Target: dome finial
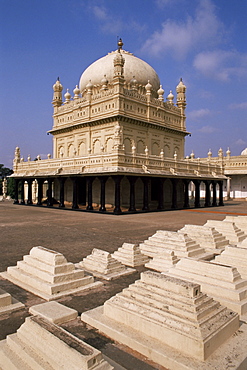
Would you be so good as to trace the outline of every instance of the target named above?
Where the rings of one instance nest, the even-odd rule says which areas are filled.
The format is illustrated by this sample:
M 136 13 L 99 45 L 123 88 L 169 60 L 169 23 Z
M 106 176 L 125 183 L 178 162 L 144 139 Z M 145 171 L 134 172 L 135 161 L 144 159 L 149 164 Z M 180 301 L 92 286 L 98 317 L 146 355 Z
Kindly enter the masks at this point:
M 124 45 L 121 38 L 118 40 L 118 49 L 119 53 L 121 49 L 122 51 L 122 46 Z

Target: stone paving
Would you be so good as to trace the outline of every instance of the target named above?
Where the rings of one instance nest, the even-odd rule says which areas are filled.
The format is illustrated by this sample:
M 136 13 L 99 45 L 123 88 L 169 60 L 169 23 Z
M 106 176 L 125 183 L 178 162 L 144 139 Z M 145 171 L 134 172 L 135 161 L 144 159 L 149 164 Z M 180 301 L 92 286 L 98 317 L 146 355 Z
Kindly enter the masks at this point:
M 92 248 L 98 248 L 112 253 L 125 243 L 140 243 L 159 230 L 177 231 L 186 224 L 203 225 L 208 219 L 217 220 L 223 220 L 226 215 L 247 215 L 247 201 L 226 201 L 224 207 L 218 207 L 161 212 L 132 214 L 117 216 L 106 214 L 80 212 L 43 207 L 14 205 L 8 201 L 0 202 L 0 272 L 5 271 L 8 266 L 13 266 L 35 246 L 40 246 L 54 250 L 63 254 L 70 262 L 77 263 L 92 252 Z M 121 345 L 113 342 L 102 336 L 94 330 L 85 326 L 80 319 L 76 319 L 62 326 L 84 340 L 118 363 L 122 369 L 136 370 L 146 370 L 157 369 L 162 370 L 162 367 L 152 363 L 143 357 Z M 78 311 L 79 315 L 83 312 L 101 305 L 108 299 L 138 279 L 141 271 L 146 271 L 145 267 L 138 267 L 136 273 L 110 281 L 103 281 L 104 285 L 91 292 L 86 292 L 59 299 L 59 302 Z M 25 304 L 25 309 L 1 316 L 0 321 L 0 340 L 17 330 L 29 314 L 28 309 L 33 305 L 44 302 L 44 300 L 18 287 L 6 280 L 0 279 L 0 288 L 6 291 L 19 301 Z

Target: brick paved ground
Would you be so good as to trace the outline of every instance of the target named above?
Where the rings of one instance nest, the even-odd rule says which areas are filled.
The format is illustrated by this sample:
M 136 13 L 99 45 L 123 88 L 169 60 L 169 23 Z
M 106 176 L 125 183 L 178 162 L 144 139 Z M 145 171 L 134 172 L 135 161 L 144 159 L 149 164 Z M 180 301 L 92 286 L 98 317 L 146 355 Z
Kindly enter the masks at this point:
M 195 224 L 202 225 L 209 219 L 223 220 L 226 214 L 247 214 L 247 201 L 229 201 L 222 207 L 149 213 L 131 214 L 116 216 L 108 214 L 104 215 L 96 213 L 79 212 L 42 207 L 13 205 L 11 202 L 0 202 L 0 271 L 5 271 L 9 265 L 16 265 L 17 261 L 22 259 L 23 255 L 28 254 L 31 248 L 39 245 L 63 253 L 69 262 L 75 263 L 80 261 L 91 252 L 93 248 L 99 248 L 110 252 L 114 251 L 125 242 L 139 243 L 146 239 L 160 229 L 175 231 L 181 228 L 186 224 Z M 122 346 L 114 343 L 100 335 L 93 330 L 88 330 L 78 319 L 64 326 L 69 330 L 106 354 L 127 369 L 132 370 L 139 369 L 143 370 L 160 369 L 162 368 L 150 363 L 141 357 Z M 80 313 L 103 304 L 108 299 L 139 278 L 139 273 L 146 268 L 139 268 L 135 274 L 109 282 L 104 282 L 104 286 L 90 293 L 86 292 L 58 300 L 67 306 L 74 308 Z M 43 300 L 0 278 L 0 288 L 6 290 L 25 305 L 26 310 L 0 317 L 0 340 L 5 338 L 7 334 L 15 332 L 28 314 L 28 307 L 43 302 Z

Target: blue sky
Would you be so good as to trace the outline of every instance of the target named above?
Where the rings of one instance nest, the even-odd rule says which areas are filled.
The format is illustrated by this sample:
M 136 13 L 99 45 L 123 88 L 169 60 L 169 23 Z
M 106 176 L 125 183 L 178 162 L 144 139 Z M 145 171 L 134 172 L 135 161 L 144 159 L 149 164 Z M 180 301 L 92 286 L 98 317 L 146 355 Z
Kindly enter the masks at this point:
M 52 150 L 52 137 L 45 134 L 52 126 L 52 86 L 59 75 L 65 93 L 67 88 L 72 92 L 82 73 L 92 62 L 117 48 L 117 35 L 123 39 L 124 48 L 152 65 L 158 74 L 167 97 L 170 90 L 174 92 L 181 76 L 187 88 L 187 129 L 192 135 L 186 138 L 186 146 L 185 155 L 189 155 L 193 149 L 196 157 L 206 157 L 209 147 L 215 156 L 220 146 L 225 152 L 229 146 L 233 155 L 239 155 L 242 150 L 247 147 L 247 18 L 247 1 L 213 0 L 70 0 L 0 0 L 0 163 L 11 168 L 15 147 L 19 146 L 24 160 L 30 154 L 33 160 L 39 153 L 44 159 Z

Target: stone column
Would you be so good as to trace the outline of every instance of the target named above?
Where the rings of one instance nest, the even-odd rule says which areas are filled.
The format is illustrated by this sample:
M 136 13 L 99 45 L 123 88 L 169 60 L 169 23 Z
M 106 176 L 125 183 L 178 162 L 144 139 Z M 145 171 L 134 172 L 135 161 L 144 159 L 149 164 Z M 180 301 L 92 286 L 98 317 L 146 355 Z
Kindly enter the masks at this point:
M 230 198 L 231 184 L 231 178 L 229 177 L 227 177 L 227 200 L 231 199 Z
M 136 212 L 135 201 L 135 185 L 137 178 L 138 177 L 132 176 L 127 176 L 128 182 L 129 180 L 130 188 L 130 203 L 128 211 L 131 212 Z
M 178 180 L 176 179 L 171 179 L 172 185 L 172 203 L 171 208 L 173 209 L 177 209 L 177 186 Z
M 15 177 L 14 181 L 15 191 L 15 198 L 13 204 L 19 204 L 18 195 L 18 191 L 19 179 L 16 179 Z
M 159 178 L 158 181 L 159 181 L 158 198 L 158 204 L 157 209 L 159 210 L 163 210 L 164 208 L 164 183 L 165 179 L 163 178 Z
M 212 181 L 213 193 L 212 205 L 213 207 L 217 206 L 217 201 L 216 186 L 218 184 L 214 181 Z
M 21 203 L 20 204 L 24 205 L 25 204 L 24 193 L 24 185 L 25 181 L 23 178 L 21 181 Z
M 205 207 L 209 207 L 211 206 L 210 199 L 211 196 L 210 191 L 210 183 L 212 183 L 208 180 L 205 180 L 204 183 L 206 188 L 205 195 L 205 201 L 204 205 Z
M 219 182 L 218 180 L 219 188 L 219 203 L 218 205 L 220 206 L 224 206 L 223 197 L 223 182 L 221 179 Z
M 32 197 L 32 189 L 33 179 L 29 179 L 27 180 L 28 184 L 28 197 L 27 204 L 29 205 L 33 204 Z
M 193 181 L 195 185 L 195 200 L 194 204 L 195 208 L 199 208 L 200 206 L 200 182 L 202 181 L 198 180 L 193 180 Z
M 189 201 L 189 186 L 190 180 L 185 179 L 183 180 L 184 186 L 184 203 L 183 208 L 190 208 Z
M 106 211 L 105 202 L 105 185 L 108 178 L 108 176 L 100 176 L 99 178 L 101 185 L 100 201 L 100 205 L 99 212 L 104 212 Z
M 149 183 L 149 178 L 145 177 L 140 178 L 142 179 L 143 185 L 143 206 L 142 210 L 148 211 L 149 209 L 149 191 L 148 187 Z
M 65 207 L 64 200 L 64 186 L 66 179 L 66 178 L 61 177 L 59 178 L 60 190 L 60 195 L 59 208 L 63 208 Z
M 73 185 L 73 194 L 72 209 L 77 209 L 79 208 L 78 203 L 78 179 L 79 178 L 75 177 L 70 178 L 72 179 Z
M 121 208 L 121 181 L 123 177 L 124 176 L 118 175 L 117 176 L 113 176 L 113 178 L 115 182 L 115 203 L 114 214 L 120 214 L 122 213 Z
M 94 179 L 93 177 L 87 177 L 87 181 L 88 193 L 88 204 L 86 209 L 89 210 L 93 210 L 92 201 L 92 186 Z
M 37 179 L 38 185 L 38 197 L 37 206 L 42 206 L 43 192 L 43 187 L 44 179 L 39 178 Z
M 52 186 L 53 180 L 52 178 L 48 178 L 47 182 L 48 181 L 47 197 L 47 205 L 48 207 L 52 207 L 53 206 L 52 191 Z

